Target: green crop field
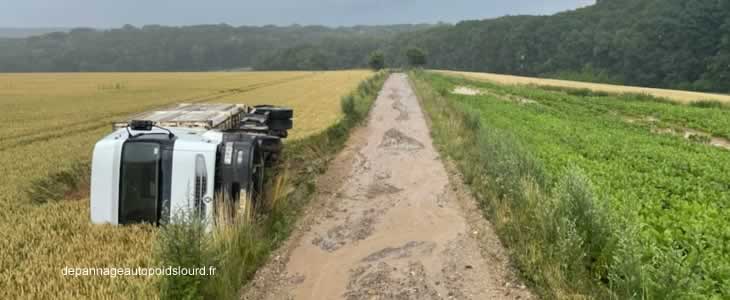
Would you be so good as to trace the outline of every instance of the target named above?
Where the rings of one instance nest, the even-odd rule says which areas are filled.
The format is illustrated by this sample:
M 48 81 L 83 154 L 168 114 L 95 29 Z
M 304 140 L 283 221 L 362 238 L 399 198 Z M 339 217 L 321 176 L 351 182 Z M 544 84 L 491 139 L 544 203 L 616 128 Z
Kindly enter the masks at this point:
M 554 290 L 543 294 L 561 297 L 584 293 L 550 281 L 548 273 L 561 273 L 568 285 L 579 286 L 569 278 L 581 269 L 610 292 L 597 294 L 624 298 L 636 291 L 647 298 L 730 298 L 730 147 L 730 110 L 727 106 L 712 102 L 684 105 L 642 95 L 620 95 L 582 90 L 510 85 L 471 80 L 432 73 L 417 73 L 417 85 L 426 99 L 441 99 L 465 115 L 466 126 L 474 129 L 478 147 L 473 153 L 457 150 L 461 146 L 475 143 L 461 141 L 439 128 L 440 116 L 434 114 L 436 141 L 440 134 L 450 135 L 444 146 L 460 163 L 470 162 L 462 170 L 473 183 L 485 182 L 494 199 L 489 210 L 507 240 L 515 245 L 522 268 L 528 270 L 540 260 L 534 257 L 574 255 L 555 265 L 557 270 L 534 272 L 531 279 Z M 530 203 L 536 192 L 551 195 L 540 199 L 561 208 L 549 217 L 551 204 Z M 565 198 L 574 197 L 577 189 L 580 195 L 595 201 L 577 202 Z M 538 253 L 528 253 L 535 240 L 541 240 Z M 529 204 L 545 208 L 536 210 L 525 208 Z M 517 222 L 544 223 L 508 225 Z M 545 232 L 557 232 L 555 239 Z M 582 262 L 577 268 L 570 260 Z M 520 231 L 503 230 L 510 226 Z M 500 211 L 500 205 L 512 208 Z M 534 241 L 518 241 L 529 238 Z

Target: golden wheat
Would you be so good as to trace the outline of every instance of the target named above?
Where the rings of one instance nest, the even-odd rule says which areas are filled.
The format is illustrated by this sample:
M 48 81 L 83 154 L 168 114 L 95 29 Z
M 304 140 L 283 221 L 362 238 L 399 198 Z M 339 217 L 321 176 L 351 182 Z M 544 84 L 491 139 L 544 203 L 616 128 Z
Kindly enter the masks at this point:
M 3 182 L 0 186 L 0 294 L 6 298 L 68 298 L 87 297 L 100 298 L 137 296 L 145 299 L 156 294 L 154 277 L 69 277 L 61 275 L 64 267 L 146 267 L 153 263 L 151 255 L 156 229 L 149 226 L 97 226 L 89 224 L 88 199 L 50 203 L 41 205 L 30 203 L 25 195 L 31 181 L 70 166 L 75 161 L 89 161 L 94 142 L 110 131 L 111 121 L 150 108 L 182 102 L 232 102 L 252 104 L 268 103 L 292 106 L 295 110 L 295 128 L 291 133 L 293 138 L 302 138 L 326 128 L 341 117 L 339 99 L 372 73 L 368 71 L 342 71 L 338 72 L 227 72 L 201 73 L 85 73 L 63 74 L 0 74 L 0 165 Z
M 646 94 L 661 98 L 664 98 L 682 103 L 687 103 L 705 100 L 713 100 L 726 103 L 730 103 L 730 95 L 713 94 L 678 90 L 663 89 L 640 87 L 593 83 L 551 79 L 485 73 L 467 72 L 438 70 L 438 72 L 446 74 L 462 76 L 470 79 L 483 80 L 489 81 L 501 84 L 514 85 L 536 85 L 557 87 L 583 89 L 612 93 L 617 93 Z

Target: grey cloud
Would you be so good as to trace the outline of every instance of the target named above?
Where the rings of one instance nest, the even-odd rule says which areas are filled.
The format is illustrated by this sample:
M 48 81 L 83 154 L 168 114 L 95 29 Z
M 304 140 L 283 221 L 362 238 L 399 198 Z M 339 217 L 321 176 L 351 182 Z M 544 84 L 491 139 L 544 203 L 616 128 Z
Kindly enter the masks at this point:
M 249 1 L 221 0 L 198 1 L 186 0 L 26 0 L 20 1 L 0 0 L 0 27 L 48 27 L 63 26 L 116 27 L 126 24 L 140 25 L 149 24 L 178 25 L 227 23 L 232 25 L 301 24 L 317 24 L 333 26 L 362 24 L 366 25 L 379 24 L 452 22 L 468 19 L 485 19 L 510 14 L 548 14 L 592 4 L 595 0 L 552 0 L 548 1 L 522 0 L 499 1 L 495 0 L 314 0 L 307 1 L 289 0 Z

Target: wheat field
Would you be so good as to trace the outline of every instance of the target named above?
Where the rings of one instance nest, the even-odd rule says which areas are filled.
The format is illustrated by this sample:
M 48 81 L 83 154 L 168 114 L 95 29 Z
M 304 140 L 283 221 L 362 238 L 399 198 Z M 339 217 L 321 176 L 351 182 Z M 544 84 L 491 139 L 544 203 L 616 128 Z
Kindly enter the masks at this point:
M 0 188 L 0 294 L 6 298 L 75 298 L 80 297 L 109 298 L 121 295 L 145 298 L 156 294 L 155 277 L 69 277 L 62 274 L 64 267 L 148 267 L 152 262 L 151 255 L 156 229 L 150 226 L 136 226 L 114 227 L 89 224 L 88 198 L 50 202 L 41 204 L 31 202 L 26 193 L 32 181 L 72 166 L 77 162 L 89 161 L 94 143 L 111 130 L 111 121 L 148 109 L 183 102 L 208 102 L 287 105 L 295 109 L 295 129 L 291 131 L 291 139 L 302 138 L 322 130 L 342 117 L 339 104 L 340 97 L 355 89 L 360 82 L 371 75 L 371 71 L 338 71 L 334 72 L 223 72 L 201 73 L 108 73 L 0 74 L 0 165 L 3 182 Z
M 581 89 L 586 89 L 603 92 L 614 93 L 646 94 L 660 98 L 664 98 L 682 103 L 688 103 L 698 101 L 713 100 L 726 103 L 730 103 L 730 95 L 713 94 L 678 90 L 663 89 L 640 87 L 583 82 L 540 78 L 485 73 L 438 70 L 435 72 L 446 74 L 460 76 L 478 80 L 484 80 L 502 84 L 515 85 L 533 85 Z

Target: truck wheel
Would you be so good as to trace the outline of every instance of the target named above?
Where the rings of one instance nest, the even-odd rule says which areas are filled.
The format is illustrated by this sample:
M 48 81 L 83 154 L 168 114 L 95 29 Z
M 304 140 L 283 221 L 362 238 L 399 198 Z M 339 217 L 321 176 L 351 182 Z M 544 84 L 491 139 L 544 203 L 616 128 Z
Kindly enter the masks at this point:
M 283 145 L 280 138 L 279 137 L 271 136 L 265 136 L 259 138 L 259 141 L 261 141 L 260 145 L 261 149 L 265 152 L 272 153 L 278 153 L 282 151 Z
M 293 111 L 291 108 L 274 106 L 272 105 L 258 105 L 253 107 L 256 109 L 256 113 L 260 113 L 263 114 L 268 113 L 270 120 L 285 120 L 293 118 Z
M 268 126 L 270 130 L 277 130 L 281 131 L 288 130 L 293 128 L 293 124 L 292 120 L 275 120 L 277 119 L 272 120 L 270 119 L 267 123 Z

